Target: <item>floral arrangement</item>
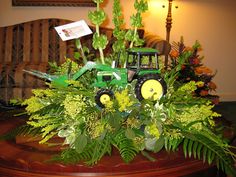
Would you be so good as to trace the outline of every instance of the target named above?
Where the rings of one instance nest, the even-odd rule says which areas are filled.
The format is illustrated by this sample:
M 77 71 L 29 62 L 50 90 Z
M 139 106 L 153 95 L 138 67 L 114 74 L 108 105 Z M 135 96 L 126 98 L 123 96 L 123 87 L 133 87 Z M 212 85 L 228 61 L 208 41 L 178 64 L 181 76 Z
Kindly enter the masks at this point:
M 171 62 L 170 67 L 170 69 L 174 67 L 178 64 L 178 56 L 185 52 L 190 51 L 192 51 L 192 55 L 188 58 L 182 66 L 180 73 L 177 80 L 183 83 L 185 83 L 191 81 L 202 81 L 202 84 L 199 84 L 196 90 L 195 89 L 195 94 L 198 96 L 208 98 L 212 100 L 215 105 L 219 102 L 219 97 L 216 95 L 212 95 L 212 92 L 215 92 L 217 87 L 215 83 L 212 80 L 214 77 L 216 73 L 212 73 L 214 72 L 209 68 L 205 66 L 204 67 L 203 61 L 204 57 L 199 55 L 199 52 L 203 49 L 198 41 L 194 42 L 196 43 L 191 47 L 185 46 L 184 41 L 182 36 L 179 42 L 173 42 L 172 49 L 170 53 Z
M 50 144 L 49 140 L 55 137 L 60 137 L 64 140 L 61 144 L 64 149 L 56 159 L 68 163 L 76 163 L 83 162 L 88 165 L 95 165 L 105 155 L 112 155 L 112 149 L 114 148 L 118 150 L 124 162 L 131 162 L 137 154 L 141 153 L 152 161 L 154 159 L 147 153 L 151 151 L 157 153 L 163 149 L 170 151 L 177 151 L 182 145 L 185 156 L 197 158 L 210 163 L 216 163 L 218 167 L 229 174 L 236 174 L 233 164 L 235 159 L 235 154 L 231 151 L 231 147 L 219 132 L 216 131 L 214 117 L 219 117 L 220 115 L 211 109 L 215 106 L 208 100 L 203 97 L 199 97 L 194 94 L 204 82 L 200 80 L 190 80 L 187 82 L 180 82 L 179 77 L 183 66 L 190 57 L 196 55 L 194 50 L 186 50 L 176 55 L 174 61 L 178 61 L 173 64 L 171 70 L 160 73 L 166 82 L 167 88 L 166 94 L 157 100 L 138 100 L 134 93 L 134 87 L 135 83 L 130 83 L 124 88 L 113 86 L 114 95 L 113 99 L 107 101 L 103 108 L 96 105 L 94 98 L 98 90 L 92 86 L 93 79 L 95 71 L 88 72 L 83 75 L 77 80 L 68 80 L 68 87 L 54 87 L 51 83 L 47 83 L 49 87 L 46 89 L 37 89 L 33 90 L 34 96 L 22 102 L 29 117 L 27 124 L 27 131 L 21 131 L 19 127 L 18 132 L 23 132 L 27 134 L 38 132 L 42 137 L 40 143 Z M 99 62 L 104 63 L 107 62 L 102 52 L 106 44 L 106 37 L 99 34 L 99 26 L 104 19 L 104 12 L 99 8 L 99 4 L 103 2 L 102 0 L 94 0 L 97 4 L 97 11 L 89 13 L 89 17 L 96 26 L 97 31 L 94 35 L 94 47 L 100 51 L 102 57 Z M 147 2 L 143 0 L 135 0 L 135 7 L 138 13 L 131 17 L 133 29 L 128 31 L 125 35 L 126 39 L 130 41 L 130 45 L 140 45 L 141 40 L 137 36 L 137 29 L 141 24 L 141 13 L 147 10 Z M 78 71 L 81 67 L 77 62 L 68 59 L 61 66 L 53 65 L 54 75 L 61 75 Z M 121 49 L 125 49 L 125 45 L 122 38 L 124 31 L 119 29 L 123 22 L 120 18 L 113 18 L 116 25 L 115 33 L 117 40 L 113 48 L 116 52 Z M 119 0 L 114 0 L 114 11 L 120 15 L 120 7 Z M 192 48 L 196 48 L 195 44 Z

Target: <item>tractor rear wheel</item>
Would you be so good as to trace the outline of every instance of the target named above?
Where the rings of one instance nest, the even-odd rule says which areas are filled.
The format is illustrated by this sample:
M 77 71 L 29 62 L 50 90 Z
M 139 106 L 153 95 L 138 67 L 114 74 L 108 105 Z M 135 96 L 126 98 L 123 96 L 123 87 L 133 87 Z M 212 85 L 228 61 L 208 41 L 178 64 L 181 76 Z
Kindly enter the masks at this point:
M 104 108 L 106 103 L 110 101 L 114 96 L 113 92 L 111 90 L 107 89 L 100 89 L 97 93 L 95 97 L 95 101 L 98 106 L 102 108 Z
M 156 100 L 160 99 L 166 92 L 166 84 L 162 78 L 157 74 L 147 74 L 139 78 L 135 87 L 135 90 L 136 98 L 141 101 L 141 100 L 145 99 Z

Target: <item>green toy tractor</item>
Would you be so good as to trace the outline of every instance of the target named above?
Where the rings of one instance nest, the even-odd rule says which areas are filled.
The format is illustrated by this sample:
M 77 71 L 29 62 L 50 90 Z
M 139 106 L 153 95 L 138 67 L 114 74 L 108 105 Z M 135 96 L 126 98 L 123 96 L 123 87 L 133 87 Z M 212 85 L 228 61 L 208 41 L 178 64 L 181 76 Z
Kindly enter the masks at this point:
M 94 80 L 93 86 L 99 88 L 99 89 L 95 97 L 95 100 L 98 106 L 103 107 L 107 101 L 111 100 L 114 95 L 112 90 L 108 89 L 111 86 L 117 85 L 117 86 L 125 88 L 127 84 L 133 82 L 131 81 L 137 80 L 135 87 L 135 93 L 138 100 L 148 99 L 157 100 L 165 94 L 166 90 L 166 84 L 160 75 L 160 71 L 158 65 L 158 51 L 154 49 L 150 48 L 132 48 L 127 50 L 127 57 L 124 68 L 119 67 L 119 57 L 114 62 L 112 67 L 107 65 L 99 64 L 90 61 L 71 77 L 67 75 L 57 76 L 49 75 L 44 73 L 33 71 L 26 71 L 28 72 L 51 81 L 52 85 L 56 87 L 67 87 L 68 85 L 67 80 L 77 80 L 85 73 L 92 70 L 96 70 L 96 77 Z
M 136 98 L 140 100 L 146 99 L 150 99 L 157 100 L 165 94 L 166 90 L 166 84 L 162 78 L 161 79 L 160 72 L 158 62 L 158 51 L 154 49 L 150 48 L 132 48 L 127 50 L 127 56 L 126 63 L 124 68 L 119 68 L 119 56 L 115 63 L 115 67 L 109 68 L 113 71 L 104 70 L 98 71 L 97 76 L 98 82 L 95 83 L 95 85 L 101 88 L 97 93 L 95 100 L 97 104 L 101 107 L 103 107 L 105 103 L 113 97 L 113 93 L 110 89 L 105 89 L 107 84 L 114 84 L 125 87 L 127 83 L 131 83 L 132 81 L 137 80 L 135 87 Z

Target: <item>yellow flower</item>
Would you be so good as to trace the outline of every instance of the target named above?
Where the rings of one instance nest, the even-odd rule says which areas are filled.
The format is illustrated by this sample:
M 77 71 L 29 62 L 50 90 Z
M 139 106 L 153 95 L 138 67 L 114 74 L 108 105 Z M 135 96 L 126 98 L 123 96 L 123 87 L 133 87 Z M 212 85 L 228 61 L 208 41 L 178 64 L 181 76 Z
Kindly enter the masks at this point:
M 197 87 L 201 88 L 202 87 L 204 86 L 204 82 L 200 81 L 196 82 Z
M 106 126 L 106 124 L 100 120 L 96 120 L 96 121 L 90 124 L 89 124 L 88 128 L 88 132 L 92 139 L 98 138 L 104 131 Z
M 23 102 L 22 105 L 27 105 L 26 110 L 27 112 L 32 113 L 33 113 L 39 110 L 45 106 L 46 105 L 43 105 L 39 98 L 35 97 L 32 97 L 28 99 Z
M 63 105 L 64 105 L 65 110 L 65 114 L 70 116 L 70 117 L 74 119 L 75 117 L 76 119 L 76 116 L 84 110 L 86 109 L 86 106 L 85 101 L 82 95 L 74 95 L 68 94 L 62 104 Z
M 128 118 L 126 122 L 127 127 L 134 128 L 139 128 L 141 125 L 140 121 L 136 118 L 130 117 L 132 118 Z
M 112 100 L 108 100 L 110 101 L 106 101 L 104 104 L 105 108 L 104 111 L 105 109 L 105 113 L 110 113 L 108 112 L 112 113 L 115 112 L 114 105 L 113 107 L 114 104 Z
M 150 125 L 147 125 L 145 128 L 145 129 L 147 132 L 149 134 L 157 138 L 158 140 L 160 136 L 160 133 L 156 125 L 154 123 Z
M 126 90 L 121 91 L 121 93 L 117 92 L 115 93 L 115 97 L 118 103 L 119 107 L 118 111 L 119 110 L 121 112 L 126 111 L 124 110 L 128 110 L 126 109 L 134 104 L 134 102 L 130 100 L 130 98 L 128 94 L 128 89 L 124 89 Z

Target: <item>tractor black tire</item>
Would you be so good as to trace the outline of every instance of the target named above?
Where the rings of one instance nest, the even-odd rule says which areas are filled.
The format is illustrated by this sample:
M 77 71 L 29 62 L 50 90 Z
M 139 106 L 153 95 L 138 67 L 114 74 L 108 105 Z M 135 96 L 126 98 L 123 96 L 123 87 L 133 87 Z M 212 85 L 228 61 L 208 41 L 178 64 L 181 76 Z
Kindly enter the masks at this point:
M 165 82 L 162 77 L 161 78 L 159 74 L 147 74 L 138 78 L 138 80 L 136 84 L 135 89 L 136 98 L 140 101 L 141 101 L 144 99 L 158 100 L 159 99 L 166 93 L 167 89 L 166 83 Z M 158 91 L 158 95 L 155 96 L 155 92 L 153 93 L 152 93 L 153 91 Z M 147 93 L 144 93 L 144 89 L 148 89 L 149 90 L 145 91 Z
M 104 108 L 104 106 L 105 108 L 104 101 L 108 101 L 112 99 L 114 96 L 114 94 L 111 90 L 107 89 L 100 89 L 97 93 L 95 97 L 95 101 L 97 105 L 101 108 Z

